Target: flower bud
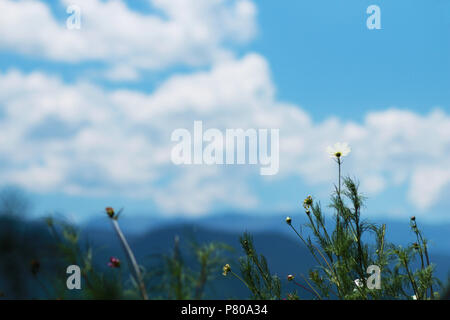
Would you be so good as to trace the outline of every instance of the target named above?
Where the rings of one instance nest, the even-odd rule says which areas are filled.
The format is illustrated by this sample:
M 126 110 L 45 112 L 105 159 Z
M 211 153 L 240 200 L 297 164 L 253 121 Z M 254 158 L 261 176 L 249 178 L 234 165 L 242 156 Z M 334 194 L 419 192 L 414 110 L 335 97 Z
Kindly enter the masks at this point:
M 110 268 L 120 268 L 121 263 L 119 259 L 115 257 L 111 257 L 109 262 L 108 265 Z
M 223 275 L 226 276 L 227 276 L 228 273 L 231 272 L 231 268 L 229 264 L 226 264 L 223 268 Z
M 286 217 L 286 223 L 290 225 L 291 225 L 292 220 L 291 217 L 287 216 L 289 217 Z
M 106 207 L 105 210 L 107 214 L 110 218 L 113 218 L 115 213 L 113 208 L 111 207 Z
M 288 275 L 287 278 L 288 281 L 290 281 L 294 280 L 294 276 L 292 275 Z
M 312 205 L 313 204 L 313 200 L 311 196 L 308 196 L 303 202 L 303 206 L 306 210 L 310 210 L 309 209 Z

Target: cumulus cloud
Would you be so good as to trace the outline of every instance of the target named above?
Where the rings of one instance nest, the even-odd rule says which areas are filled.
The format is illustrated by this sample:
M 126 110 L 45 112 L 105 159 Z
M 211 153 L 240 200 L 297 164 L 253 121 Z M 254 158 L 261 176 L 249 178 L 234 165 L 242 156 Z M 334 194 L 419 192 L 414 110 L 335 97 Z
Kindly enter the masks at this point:
M 360 178 L 365 192 L 373 195 L 393 186 L 406 185 L 411 203 L 423 210 L 436 204 L 443 189 L 450 184 L 450 116 L 438 109 L 425 115 L 397 109 L 368 113 L 363 122 L 345 121 L 332 117 L 322 122 L 314 122 L 300 106 L 284 103 L 277 100 L 268 65 L 265 59 L 257 54 L 249 54 L 241 59 L 227 59 L 204 71 L 170 77 L 150 94 L 129 90 L 108 91 L 90 82 L 64 83 L 60 78 L 37 72 L 28 74 L 13 70 L 0 74 L 0 123 L 3 133 L 0 137 L 0 160 L 2 164 L 0 179 L 3 183 L 15 183 L 35 192 L 59 191 L 69 194 L 92 195 L 120 195 L 153 199 L 163 212 L 172 213 L 204 214 L 219 204 L 237 208 L 255 208 L 259 202 L 258 195 L 252 192 L 250 182 L 261 178 L 256 166 L 174 166 L 170 160 L 172 143 L 170 139 L 171 132 L 178 128 L 192 129 L 194 120 L 202 120 L 205 127 L 223 129 L 230 128 L 280 128 L 280 174 L 267 179 L 282 179 L 294 176 L 302 179 L 309 185 L 328 184 L 335 173 L 335 167 L 325 151 L 327 146 L 339 141 L 349 142 L 353 151 L 345 160 L 345 171 Z
M 411 179 L 411 187 L 409 191 L 409 199 L 421 209 L 426 209 L 438 201 L 444 190 L 450 186 L 450 172 L 448 160 L 442 167 L 440 166 L 435 167 L 431 166 L 422 166 L 413 171 Z
M 77 5 L 81 10 L 81 30 L 69 30 L 66 26 L 66 21 L 56 19 L 46 2 L 25 0 L 16 1 L 4 0 L 0 3 L 0 48 L 23 54 L 55 61 L 74 63 L 86 61 L 97 61 L 111 65 L 112 69 L 105 74 L 114 80 L 123 75 L 125 80 L 137 78 L 132 69 L 160 69 L 174 65 L 182 65 L 197 66 L 206 65 L 233 55 L 232 50 L 226 48 L 231 44 L 239 44 L 250 40 L 256 32 L 256 7 L 251 0 L 153 0 L 149 1 L 155 12 L 146 14 L 132 10 L 121 0 L 59 0 L 60 7 L 62 11 L 70 5 Z

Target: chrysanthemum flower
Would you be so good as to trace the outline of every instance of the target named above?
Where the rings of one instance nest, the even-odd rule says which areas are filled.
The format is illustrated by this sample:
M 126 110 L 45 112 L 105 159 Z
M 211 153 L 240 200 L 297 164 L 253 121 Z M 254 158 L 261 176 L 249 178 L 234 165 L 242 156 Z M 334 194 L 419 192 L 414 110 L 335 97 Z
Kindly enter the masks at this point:
M 327 149 L 327 153 L 333 158 L 339 159 L 342 157 L 346 156 L 351 152 L 351 148 L 349 147 L 348 143 L 341 143 L 337 142 L 339 143 L 334 144 L 334 146 L 328 146 Z

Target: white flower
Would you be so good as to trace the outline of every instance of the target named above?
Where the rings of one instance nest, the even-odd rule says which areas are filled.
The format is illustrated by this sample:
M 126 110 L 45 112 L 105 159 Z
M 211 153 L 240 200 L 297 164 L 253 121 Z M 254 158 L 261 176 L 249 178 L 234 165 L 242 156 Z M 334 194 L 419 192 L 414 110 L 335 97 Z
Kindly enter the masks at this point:
M 412 298 L 413 300 L 417 300 L 417 296 L 415 295 L 413 295 Z
M 327 149 L 327 153 L 333 158 L 339 158 L 345 156 L 346 156 L 351 152 L 351 148 L 349 147 L 348 143 L 341 143 L 337 142 L 339 143 L 334 144 L 334 146 L 328 146 Z

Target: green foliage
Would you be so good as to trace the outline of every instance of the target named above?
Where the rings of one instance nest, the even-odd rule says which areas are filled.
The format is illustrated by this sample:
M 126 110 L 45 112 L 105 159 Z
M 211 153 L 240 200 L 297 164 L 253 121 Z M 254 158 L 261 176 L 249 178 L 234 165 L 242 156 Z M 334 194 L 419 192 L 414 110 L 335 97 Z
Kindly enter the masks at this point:
M 201 245 L 193 241 L 190 246 L 190 254 L 194 257 L 197 267 L 195 269 L 189 266 L 181 251 L 179 238 L 178 235 L 175 239 L 173 250 L 171 254 L 162 256 L 162 265 L 152 273 L 146 276 L 150 278 L 155 275 L 162 275 L 161 281 L 154 287 L 157 291 L 162 293 L 158 298 L 183 300 L 188 299 L 203 299 L 206 285 L 216 278 L 220 267 L 225 260 L 223 255 L 227 252 L 233 249 L 226 244 L 213 242 L 202 244 Z
M 71 225 L 63 221 L 56 221 L 51 218 L 47 218 L 46 221 L 49 228 L 56 241 L 56 253 L 54 256 L 63 260 L 62 265 L 79 265 L 82 277 L 86 286 L 79 292 L 68 292 L 65 282 L 54 279 L 47 281 L 47 283 L 52 283 L 53 293 L 53 297 L 47 290 L 48 298 L 65 299 L 71 299 L 75 298 L 84 299 L 107 299 L 112 300 L 124 298 L 122 284 L 119 280 L 120 276 L 117 273 L 112 275 L 106 275 L 96 270 L 93 263 L 93 250 L 91 246 L 87 245 L 83 251 L 79 243 L 79 231 Z
M 360 194 L 358 184 L 352 179 L 348 177 L 341 179 L 342 153 L 336 152 L 334 158 L 338 165 L 338 183 L 331 197 L 330 209 L 334 211 L 333 221 L 327 225 L 321 205 L 310 196 L 302 202 L 308 222 L 305 227 L 310 232 L 306 235 L 293 226 L 291 217 L 286 217 L 286 222 L 296 234 L 315 260 L 317 267 L 311 270 L 308 276 L 300 275 L 305 284 L 298 283 L 293 275 L 288 275 L 288 280 L 312 294 L 318 299 L 414 299 L 423 300 L 436 298 L 437 294 L 434 290 L 438 283 L 437 279 L 433 277 L 434 265 L 430 262 L 427 241 L 421 233 L 414 217 L 409 220 L 417 241 L 406 248 L 389 243 L 385 239 L 386 225 L 377 225 L 362 219 L 365 197 Z M 236 275 L 250 290 L 253 299 L 280 299 L 280 283 L 278 278 L 270 275 L 266 259 L 262 256 L 258 257 L 253 247 L 253 242 L 248 234 L 243 235 L 241 243 L 246 255 L 240 260 L 242 278 Z M 380 286 L 375 286 L 373 275 L 367 273 L 376 271 L 378 267 L 380 271 Z M 295 292 L 288 294 L 288 299 L 296 299 L 300 297 Z M 417 264 L 421 267 L 414 269 Z
M 316 272 L 311 272 L 309 277 L 324 298 L 336 297 L 340 299 L 411 299 L 413 293 L 417 299 L 428 299 L 434 297 L 433 284 L 435 280 L 432 275 L 434 266 L 430 264 L 426 240 L 422 236 L 413 217 L 411 221 L 414 231 L 418 237 L 418 242 L 405 249 L 386 242 L 385 235 L 387 230 L 385 225 L 378 226 L 361 219 L 361 210 L 364 205 L 364 197 L 359 193 L 357 184 L 350 178 L 343 179 L 344 188 L 342 192 L 338 186 L 332 197 L 330 206 L 335 212 L 333 224 L 334 228 L 331 233 L 325 222 L 324 214 L 319 203 L 314 203 L 305 210 L 309 221 L 307 225 L 313 236 L 305 238 L 290 224 L 292 228 L 302 240 L 315 258 L 318 265 Z M 381 273 L 381 289 L 369 288 L 367 281 L 368 277 L 367 268 L 372 265 L 380 267 Z M 412 264 L 418 254 L 422 260 L 421 268 L 417 270 L 411 270 Z
M 449 275 L 446 286 L 444 287 L 440 296 L 440 299 L 445 300 L 450 300 L 450 277 Z
M 47 218 L 46 222 L 55 241 L 53 259 L 60 260 L 61 269 L 73 264 L 80 266 L 84 285 L 82 290 L 67 291 L 65 282 L 57 279 L 66 279 L 65 275 L 54 277 L 38 267 L 37 260 L 34 270 L 34 278 L 41 287 L 47 299 L 104 299 L 108 300 L 121 299 L 142 299 L 139 284 L 131 271 L 128 277 L 124 279 L 121 274 L 129 272 L 131 267 L 127 269 L 121 264 L 105 272 L 101 272 L 95 266 L 93 261 L 94 251 L 91 245 L 81 248 L 79 232 L 76 228 L 66 222 Z M 151 266 L 147 270 L 143 266 L 139 266 L 146 288 L 153 299 L 204 299 L 205 288 L 217 275 L 220 268 L 224 261 L 223 254 L 232 248 L 222 243 L 207 243 L 199 244 L 195 242 L 191 242 L 189 254 L 182 255 L 178 236 L 171 254 L 158 256 L 159 265 Z M 184 260 L 186 256 L 190 259 L 194 258 L 196 263 L 194 268 Z
M 242 279 L 238 277 L 240 279 L 245 283 L 252 293 L 252 299 L 261 299 L 265 300 L 274 299 L 281 299 L 281 284 L 280 280 L 276 275 L 272 275 L 269 269 L 266 259 L 263 255 L 258 255 L 254 247 L 253 240 L 251 236 L 246 232 L 240 239 L 241 246 L 245 253 L 245 256 L 240 258 L 240 271 L 242 275 Z M 233 275 L 238 276 L 233 273 Z

